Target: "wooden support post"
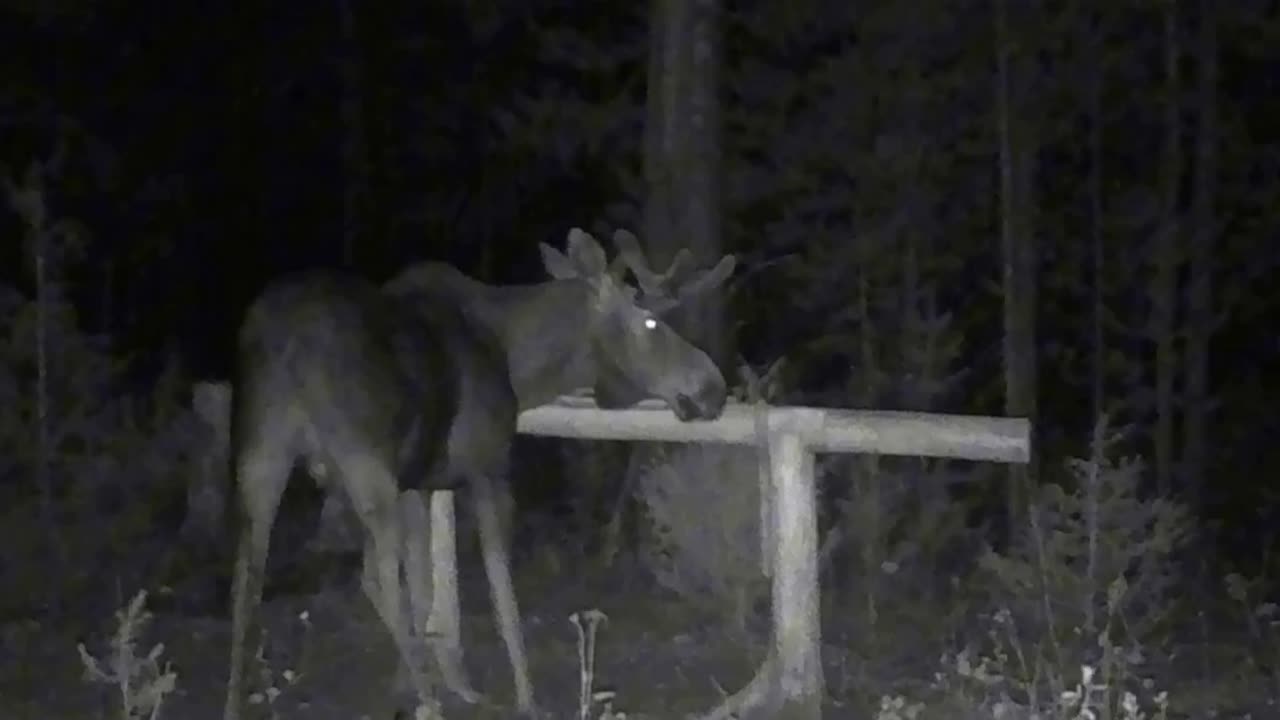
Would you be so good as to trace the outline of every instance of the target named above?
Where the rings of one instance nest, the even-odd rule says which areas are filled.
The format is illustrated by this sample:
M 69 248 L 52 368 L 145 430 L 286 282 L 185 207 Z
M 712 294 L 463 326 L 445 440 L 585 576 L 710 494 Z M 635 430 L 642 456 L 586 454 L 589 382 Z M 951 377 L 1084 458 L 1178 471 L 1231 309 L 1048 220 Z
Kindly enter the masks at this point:
M 700 720 L 727 720 L 734 717 L 759 716 L 789 720 L 819 720 L 824 693 L 819 612 L 818 547 L 814 450 L 808 444 L 822 429 L 823 411 L 809 408 L 770 408 L 760 429 L 767 434 L 760 442 L 769 466 L 761 500 L 768 536 L 772 586 L 773 643 L 769 654 L 752 681 Z
M 774 549 L 772 588 L 774 651 L 777 658 L 772 718 L 815 720 L 820 719 L 824 685 L 820 653 L 821 637 L 819 618 L 817 514 L 813 451 L 807 446 L 807 438 L 822 427 L 821 413 L 804 409 L 770 410 L 769 444 L 772 478 Z
M 463 648 L 460 635 L 460 606 L 457 570 L 455 495 L 454 491 L 435 491 L 430 494 L 430 530 L 432 593 L 431 610 L 426 626 L 429 633 L 439 636 L 445 648 L 460 661 L 462 657 Z
M 770 459 L 769 444 L 769 406 L 761 402 L 756 404 L 755 413 L 756 452 L 757 456 L 757 479 L 759 503 L 760 558 L 762 577 L 773 578 L 775 543 L 775 529 L 773 475 Z

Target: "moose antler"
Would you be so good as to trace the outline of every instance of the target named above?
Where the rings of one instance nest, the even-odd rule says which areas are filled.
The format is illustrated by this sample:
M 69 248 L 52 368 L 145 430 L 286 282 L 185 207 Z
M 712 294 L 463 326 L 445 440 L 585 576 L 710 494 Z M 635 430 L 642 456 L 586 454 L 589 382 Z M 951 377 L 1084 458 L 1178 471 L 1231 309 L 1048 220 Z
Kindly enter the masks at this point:
M 676 254 L 667 270 L 658 274 L 649 266 L 635 234 L 619 228 L 614 234 L 613 239 L 619 254 L 610 268 L 616 272 L 624 266 L 630 269 L 637 279 L 641 293 L 640 302 L 654 312 L 659 313 L 672 309 L 694 296 L 720 286 L 733 272 L 737 263 L 733 255 L 726 255 L 713 268 L 699 272 L 695 269 L 692 254 L 684 247 Z

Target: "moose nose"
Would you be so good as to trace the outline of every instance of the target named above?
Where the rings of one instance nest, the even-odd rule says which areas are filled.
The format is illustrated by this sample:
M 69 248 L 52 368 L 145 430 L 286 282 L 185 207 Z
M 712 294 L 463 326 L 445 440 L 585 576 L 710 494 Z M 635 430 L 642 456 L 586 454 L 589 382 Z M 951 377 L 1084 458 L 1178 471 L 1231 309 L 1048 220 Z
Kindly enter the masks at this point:
M 677 395 L 674 410 L 677 417 L 680 421 L 703 420 L 712 420 L 717 418 L 722 414 L 726 401 L 726 390 L 722 384 L 716 383 L 710 383 L 701 387 L 696 394 L 688 394 L 682 393 Z
M 727 389 L 722 382 L 705 385 L 701 394 L 702 400 L 702 406 L 706 414 L 706 419 L 714 419 L 719 417 L 723 413 L 727 399 Z
M 676 401 L 673 408 L 674 413 L 680 421 L 685 422 L 691 421 L 700 417 L 700 410 L 697 404 L 689 394 L 678 394 L 675 399 Z

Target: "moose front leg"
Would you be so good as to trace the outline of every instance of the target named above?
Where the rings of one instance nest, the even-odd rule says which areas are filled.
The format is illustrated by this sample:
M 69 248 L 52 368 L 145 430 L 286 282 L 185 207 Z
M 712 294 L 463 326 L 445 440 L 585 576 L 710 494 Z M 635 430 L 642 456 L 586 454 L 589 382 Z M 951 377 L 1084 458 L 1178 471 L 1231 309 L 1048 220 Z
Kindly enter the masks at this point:
M 506 647 L 513 674 L 518 712 L 525 717 L 535 717 L 537 713 L 522 633 L 520 615 L 510 569 L 509 546 L 510 520 L 512 511 L 510 494 L 504 493 L 500 499 L 491 478 L 481 473 L 472 477 L 473 508 L 478 522 L 484 563 L 490 591 L 490 597 L 498 623 L 498 629 Z
M 431 644 L 445 685 L 466 702 L 477 703 L 481 697 L 470 685 L 462 662 L 463 652 L 460 636 L 460 610 L 457 567 L 455 498 L 452 491 L 431 492 L 430 519 L 420 492 L 409 491 L 402 494 L 403 521 L 406 528 L 405 572 L 417 635 Z M 510 571 L 507 530 L 511 513 L 510 498 L 496 494 L 492 479 L 485 475 L 473 475 L 470 480 L 487 577 L 499 631 L 506 647 L 513 672 L 517 709 L 523 717 L 535 717 L 537 712 L 520 623 L 520 615 Z M 424 556 L 428 545 L 421 530 L 429 526 L 430 558 Z
M 408 670 L 412 685 L 421 703 L 433 699 L 432 686 L 425 672 L 421 646 L 413 636 L 411 618 L 407 611 L 401 577 L 402 554 L 405 548 L 405 534 L 400 500 L 393 477 L 379 462 L 348 461 L 350 466 L 342 469 L 362 481 L 346 483 L 353 505 L 367 532 L 362 578 L 363 589 L 392 637 L 402 664 Z
M 271 532 L 287 480 L 287 471 L 291 460 L 284 443 L 264 441 L 259 438 L 252 441 L 246 440 L 237 460 L 237 495 L 242 516 L 238 535 L 231 603 L 232 631 L 224 720 L 241 720 L 247 690 L 249 658 L 260 637 L 259 612 Z

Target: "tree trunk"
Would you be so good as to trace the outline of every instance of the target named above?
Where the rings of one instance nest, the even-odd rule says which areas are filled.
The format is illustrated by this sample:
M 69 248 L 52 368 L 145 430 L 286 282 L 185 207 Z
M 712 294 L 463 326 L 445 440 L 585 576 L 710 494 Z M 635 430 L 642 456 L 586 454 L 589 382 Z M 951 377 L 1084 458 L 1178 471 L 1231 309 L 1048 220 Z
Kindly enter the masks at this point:
M 1091 256 L 1092 264 L 1090 281 L 1092 318 L 1090 403 L 1092 422 L 1098 422 L 1106 412 L 1106 365 L 1107 351 L 1104 330 L 1105 314 L 1104 274 L 1105 226 L 1103 188 L 1104 169 L 1103 134 L 1104 130 L 1103 101 L 1106 68 L 1103 60 L 1102 21 L 1097 12 L 1086 43 L 1092 64 L 1090 71 L 1090 166 L 1089 189 L 1091 224 Z
M 1007 416 L 1030 418 L 1035 428 L 1036 413 L 1037 351 L 1035 340 L 1036 297 L 1035 198 L 1036 126 L 1032 113 L 1033 99 L 1030 91 L 1033 54 L 1028 48 L 1030 34 L 1025 19 L 1018 19 L 1016 39 L 1012 31 L 1007 3 L 1002 0 L 996 4 L 997 92 L 1000 143 L 1001 231 L 1003 266 L 1002 282 L 1004 294 L 1003 349 Z M 1011 464 L 1007 499 L 1010 531 L 1019 526 L 1036 475 L 1037 448 L 1033 442 L 1031 462 L 1026 465 Z M 1022 13 L 1037 12 L 1039 7 L 1018 5 Z
M 36 326 L 35 331 L 36 376 L 32 390 L 34 419 L 36 426 L 35 470 L 39 501 L 40 520 L 46 537 L 50 577 L 64 577 L 68 567 L 66 551 L 58 522 L 54 483 L 51 468 L 54 453 L 52 424 L 55 420 L 50 403 L 50 366 L 55 338 L 51 336 L 51 310 L 61 306 L 62 250 L 58 243 L 68 241 L 67 237 L 56 232 L 58 223 L 49 219 L 46 193 L 50 177 L 57 178 L 67 147 L 62 142 L 49 161 L 35 161 L 28 169 L 21 185 L 6 177 L 2 178 L 10 207 L 26 225 L 26 249 L 29 254 L 35 287 Z M 61 614 L 62 594 L 56 586 L 49 585 L 44 610 L 55 618 Z
M 344 183 L 342 213 L 342 261 L 345 267 L 353 268 L 355 260 L 355 250 L 363 233 L 362 225 L 370 177 L 368 151 L 366 143 L 366 131 L 362 76 L 362 48 L 356 28 L 355 8 L 350 0 L 337 0 L 340 28 L 340 50 L 339 67 L 341 114 L 343 126 L 342 165 Z
M 885 552 L 883 545 L 885 535 L 881 523 L 882 489 L 881 456 L 874 454 L 862 454 L 856 459 L 863 471 L 855 476 L 850 492 L 850 502 L 846 506 L 843 521 L 851 530 L 859 549 L 860 570 L 865 574 L 866 581 L 859 584 L 864 626 L 868 633 L 866 640 L 871 647 L 876 647 L 878 628 L 878 578 Z M 860 243 L 857 251 L 859 255 L 857 285 L 858 316 L 863 324 L 863 330 L 858 333 L 861 372 L 857 376 L 852 399 L 856 407 L 875 407 L 879 398 L 883 396 L 883 374 L 877 351 L 871 309 L 874 294 L 879 291 L 870 272 L 873 260 L 867 243 Z
M 1152 330 L 1156 344 L 1154 448 L 1157 490 L 1163 498 L 1172 488 L 1174 457 L 1174 381 L 1178 368 L 1175 344 L 1175 287 L 1178 259 L 1179 218 L 1178 193 L 1183 162 L 1181 149 L 1179 43 L 1177 31 L 1178 19 L 1176 0 L 1168 0 L 1164 13 L 1165 127 L 1161 184 L 1163 208 L 1163 216 L 1155 254 L 1156 265 L 1152 289 Z
M 688 247 L 698 262 L 707 266 L 724 255 L 720 219 L 721 116 L 719 98 L 720 29 L 720 4 L 714 0 L 654 0 L 652 7 L 644 165 L 647 194 L 644 211 L 644 239 L 651 264 L 658 269 L 667 267 L 681 247 Z M 732 351 L 724 317 L 724 303 L 720 292 L 705 293 L 672 315 L 672 324 L 701 346 L 725 369 Z
M 1183 478 L 1189 492 L 1199 500 L 1205 471 L 1209 408 L 1208 369 L 1208 346 L 1213 332 L 1212 281 L 1215 257 L 1216 225 L 1214 198 L 1216 187 L 1216 95 L 1217 71 L 1216 8 L 1209 0 L 1200 3 L 1199 66 L 1197 100 L 1199 107 L 1199 125 L 1196 139 L 1193 211 L 1194 234 L 1190 240 L 1186 361 Z
M 49 235 L 45 227 L 33 228 L 35 243 L 33 261 L 36 286 L 37 337 L 36 341 L 37 369 L 35 395 L 37 434 L 37 480 L 40 492 L 42 518 L 48 538 L 52 571 L 60 575 L 67 568 L 63 562 L 62 539 L 58 524 L 51 473 L 52 451 L 50 444 L 50 425 L 52 421 L 49 402 L 50 316 L 49 310 L 54 298 L 49 269 Z M 45 608 L 55 616 L 60 615 L 59 593 L 52 588 Z

